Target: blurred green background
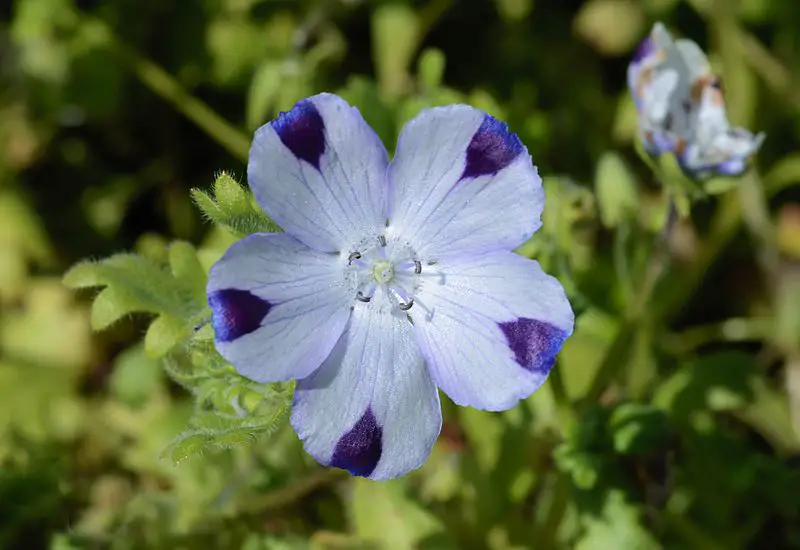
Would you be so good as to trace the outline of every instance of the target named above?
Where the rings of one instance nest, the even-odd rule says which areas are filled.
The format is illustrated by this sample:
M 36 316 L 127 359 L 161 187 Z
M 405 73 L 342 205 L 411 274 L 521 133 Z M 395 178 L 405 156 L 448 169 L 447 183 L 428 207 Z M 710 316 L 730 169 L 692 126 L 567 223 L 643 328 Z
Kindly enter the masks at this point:
M 472 0 L 296 0 L 14 0 L 0 4 L 0 549 L 483 549 L 800 549 L 800 25 L 797 0 Z M 62 284 L 62 274 L 77 261 L 134 250 L 163 273 L 182 256 L 207 269 L 237 234 L 207 222 L 193 203 L 190 188 L 209 189 L 223 169 L 242 182 L 251 131 L 306 95 L 333 90 L 358 107 L 391 149 L 403 123 L 427 106 L 465 101 L 507 121 L 525 142 L 545 179 L 548 198 L 544 229 L 519 251 L 536 258 L 565 284 L 579 318 L 548 384 L 510 412 L 486 413 L 444 404 L 444 431 L 425 467 L 402 479 L 378 484 L 317 467 L 281 416 L 267 427 L 239 426 L 231 432 L 202 423 L 193 396 L 164 373 L 162 357 L 180 340 L 182 327 L 150 301 L 147 276 L 91 303 L 96 291 L 75 292 Z M 736 180 L 711 180 L 690 211 L 661 239 L 668 181 L 635 153 L 636 117 L 625 83 L 626 65 L 636 45 L 657 21 L 701 44 L 722 76 L 732 122 L 768 134 L 753 171 Z M 186 384 L 206 411 L 229 398 L 228 387 L 260 389 L 221 379 Z M 66 281 L 78 287 L 112 283 L 100 276 Z M 130 312 L 162 313 L 156 329 L 141 343 L 153 315 Z M 231 190 L 223 177 L 215 197 Z

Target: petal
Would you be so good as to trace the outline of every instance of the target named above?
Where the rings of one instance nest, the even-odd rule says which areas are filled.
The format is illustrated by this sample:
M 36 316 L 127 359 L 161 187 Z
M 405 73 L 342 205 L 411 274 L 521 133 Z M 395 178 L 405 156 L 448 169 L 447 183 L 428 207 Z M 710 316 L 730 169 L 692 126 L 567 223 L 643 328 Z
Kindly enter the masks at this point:
M 432 268 L 440 271 L 421 278 L 421 285 L 415 296 L 418 308 L 412 315 L 415 331 L 435 382 L 455 403 L 488 410 L 506 410 L 537 389 L 546 379 L 564 340 L 572 333 L 574 316 L 562 286 L 556 279 L 544 273 L 538 263 L 510 252 L 493 252 L 477 257 L 464 257 L 445 259 Z
M 260 382 L 288 380 L 308 376 L 324 361 L 341 335 L 349 317 L 349 303 L 353 299 L 343 276 L 343 261 L 338 257 L 313 250 L 287 234 L 253 234 L 234 244 L 210 270 L 207 292 L 218 351 L 244 376 Z
M 516 135 L 510 132 L 505 124 L 478 110 L 463 104 L 426 110 L 406 125 L 399 138 L 396 154 L 389 168 L 390 195 L 388 233 L 407 243 L 421 256 L 429 258 L 438 257 L 444 253 L 507 249 L 514 248 L 526 240 L 539 228 L 544 196 L 540 178 L 525 147 Z
M 249 183 L 260 206 L 287 232 L 311 247 L 323 251 L 339 251 L 347 249 L 367 236 L 377 235 L 385 226 L 385 198 L 387 154 L 379 138 L 367 124 L 357 110 L 335 95 L 321 94 L 298 102 L 292 109 L 257 130 L 251 147 L 248 168 Z
M 354 309 L 349 326 L 339 343 L 320 369 L 310 377 L 298 383 L 295 393 L 291 422 L 308 453 L 321 463 L 349 470 L 354 475 L 380 479 L 397 477 L 421 466 L 429 454 L 441 430 L 441 415 L 438 395 L 411 332 L 411 327 L 406 317 L 359 302 Z

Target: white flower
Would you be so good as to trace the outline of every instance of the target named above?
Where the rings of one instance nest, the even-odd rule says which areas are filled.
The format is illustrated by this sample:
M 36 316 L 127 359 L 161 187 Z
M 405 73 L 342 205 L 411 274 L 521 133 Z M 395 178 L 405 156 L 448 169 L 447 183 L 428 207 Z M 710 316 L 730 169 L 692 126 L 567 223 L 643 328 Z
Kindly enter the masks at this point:
M 639 114 L 639 133 L 646 150 L 653 155 L 674 154 L 685 172 L 692 177 L 701 178 L 714 173 L 725 175 L 738 175 L 746 170 L 750 159 L 759 149 L 765 137 L 763 133 L 756 135 L 742 128 L 732 128 L 728 120 L 719 80 L 712 72 L 706 56 L 695 42 L 684 39 L 673 40 L 663 24 L 657 23 L 638 49 L 628 68 L 628 84 Z
M 208 288 L 218 351 L 243 375 L 260 382 L 298 379 L 291 420 L 307 451 L 321 463 L 347 469 L 353 474 L 382 479 L 399 476 L 424 464 L 442 426 L 437 385 L 457 403 L 489 410 L 509 409 L 543 384 L 564 341 L 572 332 L 573 314 L 561 285 L 534 262 L 511 252 L 539 229 L 544 197 L 541 181 L 523 144 L 503 123 L 471 107 L 458 105 L 427 110 L 405 126 L 391 164 L 379 139 L 356 110 L 335 95 L 322 94 L 305 100 L 256 132 L 248 167 L 249 183 L 260 206 L 285 229 L 286 234 L 254 234 L 233 245 L 211 271 Z

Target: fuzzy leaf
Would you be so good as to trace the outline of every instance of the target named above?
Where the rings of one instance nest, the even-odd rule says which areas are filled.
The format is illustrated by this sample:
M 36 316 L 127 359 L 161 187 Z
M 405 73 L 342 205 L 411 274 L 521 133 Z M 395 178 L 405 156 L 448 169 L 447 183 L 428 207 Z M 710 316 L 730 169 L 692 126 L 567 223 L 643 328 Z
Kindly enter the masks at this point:
M 206 288 L 207 276 L 197 256 L 196 250 L 191 244 L 184 241 L 176 241 L 171 244 L 169 248 L 169 262 L 174 277 L 190 290 L 193 296 L 200 301 L 206 301 Z
M 229 230 L 235 235 L 242 237 L 253 233 L 266 232 L 276 232 L 280 229 L 255 205 L 250 193 L 246 190 L 228 174 L 223 172 L 218 177 L 213 186 L 213 196 L 206 192 L 198 189 L 192 189 L 191 194 L 195 203 L 208 220 Z
M 179 464 L 187 459 L 202 455 L 208 447 L 208 436 L 191 432 L 181 436 L 163 452 L 168 453 L 175 465 Z
M 145 335 L 144 344 L 147 355 L 152 358 L 158 358 L 163 356 L 173 348 L 181 341 L 189 337 L 192 331 L 185 320 L 168 315 L 159 315 L 150 325 Z
M 624 548 L 628 550 L 655 550 L 660 548 L 653 535 L 642 526 L 638 509 L 632 504 L 626 501 L 624 494 L 618 490 L 612 490 L 607 494 L 600 517 L 588 514 L 584 517 L 585 533 L 574 547 L 578 550 L 606 550 L 610 548 Z

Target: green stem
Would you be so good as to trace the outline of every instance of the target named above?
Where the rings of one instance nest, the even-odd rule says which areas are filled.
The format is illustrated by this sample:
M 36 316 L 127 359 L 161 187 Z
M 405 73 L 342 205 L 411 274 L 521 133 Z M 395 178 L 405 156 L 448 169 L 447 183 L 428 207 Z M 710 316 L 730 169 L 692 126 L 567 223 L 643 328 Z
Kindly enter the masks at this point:
M 568 475 L 563 473 L 555 473 L 557 477 L 552 492 L 553 496 L 545 518 L 542 523 L 541 527 L 535 534 L 534 540 L 536 548 L 541 548 L 547 550 L 555 547 L 556 540 L 559 528 L 563 517 L 567 510 L 570 501 L 571 491 L 571 483 Z
M 773 324 L 771 319 L 765 318 L 732 318 L 720 323 L 714 323 L 696 326 L 679 333 L 667 335 L 662 341 L 660 347 L 664 348 L 668 353 L 679 355 L 690 353 L 699 347 L 714 342 L 738 342 L 762 340 L 768 338 L 771 334 Z
M 347 478 L 347 471 L 331 468 L 326 468 L 313 471 L 305 476 L 285 486 L 263 495 L 245 501 L 240 508 L 242 512 L 250 514 L 260 514 L 272 510 L 284 508 L 298 501 L 317 489 Z
M 125 62 L 145 86 L 169 103 L 232 154 L 246 163 L 249 155 L 250 139 L 245 134 L 233 126 L 203 102 L 194 97 L 182 87 L 178 81 L 158 65 L 140 55 L 130 47 L 122 42 L 105 22 L 95 17 L 85 14 L 81 16 L 102 30 L 105 35 L 109 48 Z

